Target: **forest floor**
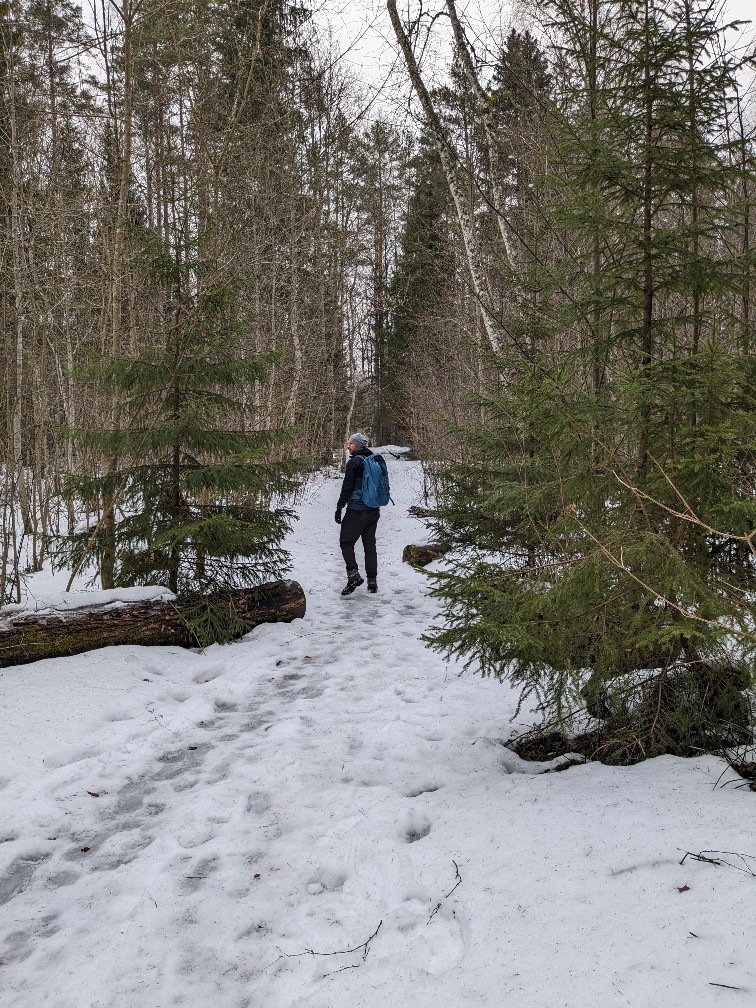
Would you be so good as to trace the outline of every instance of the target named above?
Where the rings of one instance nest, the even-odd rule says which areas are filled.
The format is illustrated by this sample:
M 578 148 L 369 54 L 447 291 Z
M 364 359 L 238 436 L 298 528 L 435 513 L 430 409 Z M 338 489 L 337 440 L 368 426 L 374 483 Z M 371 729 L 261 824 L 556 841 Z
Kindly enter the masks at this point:
M 295 577 L 307 591 L 307 616 L 291 625 L 261 625 L 239 643 L 195 653 L 173 648 L 122 647 L 0 671 L 3 730 L 0 764 L 0 1002 L 4 1008 L 405 1008 L 742 1008 L 756 999 L 756 878 L 753 860 L 710 854 L 717 864 L 682 857 L 713 850 L 756 856 L 756 797 L 715 757 L 656 759 L 627 769 L 588 764 L 555 774 L 519 759 L 501 743 L 528 719 L 513 723 L 516 693 L 443 661 L 419 640 L 436 615 L 423 575 L 400 562 L 403 544 L 424 540 L 422 524 L 406 512 L 422 491 L 419 465 L 388 458 L 396 507 L 385 507 L 379 528 L 380 594 L 339 597 L 343 574 L 333 514 L 339 483 L 325 477 L 312 486 L 290 539 Z

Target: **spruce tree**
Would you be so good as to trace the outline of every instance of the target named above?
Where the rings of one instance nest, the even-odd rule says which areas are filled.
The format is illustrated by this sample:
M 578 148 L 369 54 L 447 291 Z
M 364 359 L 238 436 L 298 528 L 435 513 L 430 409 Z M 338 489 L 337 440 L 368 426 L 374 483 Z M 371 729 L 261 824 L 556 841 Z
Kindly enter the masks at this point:
M 370 340 L 364 362 L 371 376 L 374 404 L 368 425 L 379 444 L 405 438 L 396 422 L 401 412 L 397 373 L 402 364 L 390 338 L 391 280 L 396 264 L 400 234 L 401 213 L 406 203 L 407 172 L 414 144 L 411 134 L 392 125 L 387 119 L 378 118 L 356 138 L 355 150 L 345 152 L 352 163 L 347 169 L 347 179 L 343 187 L 345 205 L 353 205 L 358 214 L 351 230 L 358 233 L 354 237 L 355 266 L 364 255 L 369 268 Z
M 200 599 L 210 593 L 251 586 L 281 576 L 289 567 L 288 555 L 281 544 L 294 516 L 282 499 L 293 488 L 292 467 L 278 460 L 293 432 L 259 429 L 253 405 L 256 391 L 264 386 L 276 355 L 251 353 L 247 348 L 243 313 L 239 313 L 239 289 L 197 271 L 201 288 L 196 294 L 182 287 L 185 265 L 160 249 L 153 236 L 141 236 L 144 268 L 172 288 L 176 310 L 160 344 L 130 356 L 102 356 L 80 370 L 79 378 L 101 396 L 111 397 L 120 405 L 116 429 L 77 429 L 70 433 L 80 451 L 112 460 L 110 467 L 91 477 L 71 476 L 70 487 L 83 503 L 114 501 L 111 525 L 115 545 L 115 586 L 162 584 L 184 599 Z M 102 550 L 97 538 L 108 516 L 101 512 L 96 528 L 81 530 L 62 541 L 59 556 L 77 568 L 97 567 Z
M 387 426 L 398 443 L 408 441 L 411 425 L 409 389 L 417 379 L 419 369 L 415 358 L 420 354 L 429 367 L 445 370 L 443 362 L 435 359 L 436 345 L 433 335 L 439 324 L 439 313 L 448 301 L 450 288 L 450 274 L 455 255 L 448 219 L 449 198 L 440 164 L 428 137 L 421 136 L 416 154 L 410 162 L 410 190 L 398 258 L 389 289 L 390 312 L 382 356 L 382 394 Z
M 728 251 L 739 247 L 737 198 L 744 169 L 754 183 L 753 169 L 736 163 L 723 128 L 736 87 L 735 66 L 720 47 L 721 33 L 707 2 L 626 0 L 610 4 L 546 0 L 560 44 L 553 55 L 568 86 L 555 107 L 541 230 L 517 300 L 502 315 L 511 346 L 497 361 L 501 384 L 484 403 L 486 423 L 465 435 L 474 460 L 470 467 L 449 469 L 437 533 L 459 547 L 459 565 L 435 582 L 451 625 L 430 635 L 436 647 L 477 661 L 482 673 L 511 678 L 539 696 L 544 708 L 560 717 L 587 701 L 592 714 L 605 718 L 606 756 L 627 759 L 747 738 L 749 716 L 743 695 L 756 649 L 753 633 L 754 425 L 754 364 L 744 353 L 736 306 L 753 261 Z

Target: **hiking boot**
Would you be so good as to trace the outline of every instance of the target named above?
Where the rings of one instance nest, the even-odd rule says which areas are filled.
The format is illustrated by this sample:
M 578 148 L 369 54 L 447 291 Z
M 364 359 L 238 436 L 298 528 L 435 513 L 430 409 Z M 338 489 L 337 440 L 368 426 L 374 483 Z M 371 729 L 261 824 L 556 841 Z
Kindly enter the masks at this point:
M 377 593 L 378 588 L 377 583 L 377 578 L 371 578 L 369 577 L 367 581 L 367 588 L 368 592 L 373 593 Z
M 346 596 L 352 593 L 358 587 L 364 583 L 363 579 L 358 570 L 347 571 L 347 583 L 341 592 L 341 596 Z

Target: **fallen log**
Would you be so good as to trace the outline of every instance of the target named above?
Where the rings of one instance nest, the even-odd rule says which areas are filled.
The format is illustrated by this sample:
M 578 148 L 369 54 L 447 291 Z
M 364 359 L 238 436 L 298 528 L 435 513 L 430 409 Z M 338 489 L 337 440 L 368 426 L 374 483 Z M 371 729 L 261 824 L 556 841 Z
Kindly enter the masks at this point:
M 402 561 L 408 563 L 413 567 L 420 568 L 427 566 L 428 564 L 444 555 L 449 548 L 444 544 L 434 543 L 421 545 L 411 544 L 405 546 L 402 555 Z
M 64 657 L 103 647 L 126 644 L 195 647 L 198 643 L 181 608 L 181 600 L 172 598 L 128 603 L 106 603 L 68 609 L 51 608 L 39 612 L 21 611 L 0 618 L 0 668 L 29 663 L 44 658 Z M 230 590 L 207 596 L 207 603 L 229 611 L 240 629 L 239 637 L 261 623 L 289 622 L 306 614 L 306 598 L 301 586 L 296 581 L 279 581 L 248 589 Z
M 430 518 L 435 517 L 437 513 L 435 509 L 426 508 L 416 505 L 415 505 L 408 508 L 408 512 L 407 513 L 419 518 Z

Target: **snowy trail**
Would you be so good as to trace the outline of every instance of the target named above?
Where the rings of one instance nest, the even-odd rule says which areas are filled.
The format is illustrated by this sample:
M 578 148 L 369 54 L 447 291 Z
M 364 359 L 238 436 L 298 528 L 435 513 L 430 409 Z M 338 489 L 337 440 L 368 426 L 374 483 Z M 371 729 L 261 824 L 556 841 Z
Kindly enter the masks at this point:
M 412 463 L 391 464 L 396 509 L 384 509 L 379 532 L 381 594 L 339 597 L 342 569 L 332 515 L 338 484 L 325 480 L 302 507 L 292 541 L 296 577 L 308 592 L 308 617 L 288 626 L 260 626 L 242 642 L 197 654 L 176 649 L 117 648 L 0 672 L 7 735 L 0 760 L 0 1004 L 5 1008 L 160 1008 L 164 1006 L 274 1008 L 521 1006 L 537 1008 L 751 1006 L 756 992 L 756 877 L 726 866 L 679 862 L 684 850 L 720 849 L 756 855 L 756 801 L 748 790 L 712 789 L 723 765 L 711 757 L 688 761 L 666 758 L 622 770 L 593 765 L 545 776 L 498 744 L 511 733 L 515 696 L 504 686 L 456 673 L 418 639 L 435 615 L 421 576 L 400 562 L 402 545 L 421 538 L 421 525 L 405 513 L 418 494 L 420 474 Z

